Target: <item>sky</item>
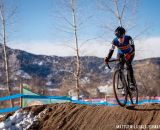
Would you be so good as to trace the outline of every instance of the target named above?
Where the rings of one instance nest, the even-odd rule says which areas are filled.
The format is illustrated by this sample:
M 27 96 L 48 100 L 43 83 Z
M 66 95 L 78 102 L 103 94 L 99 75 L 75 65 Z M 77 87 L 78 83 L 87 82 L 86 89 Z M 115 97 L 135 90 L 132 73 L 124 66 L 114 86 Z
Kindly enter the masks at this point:
M 15 0 L 13 4 L 17 4 L 16 23 L 13 28 L 13 33 L 9 33 L 8 37 L 9 41 L 8 46 L 9 46 L 15 49 L 19 49 L 27 51 L 36 54 L 52 55 L 65 56 L 75 55 L 74 50 L 70 48 L 74 46 L 72 41 L 73 39 L 73 34 L 67 33 L 71 31 L 70 26 L 62 17 L 66 17 L 72 23 L 72 17 L 69 8 L 64 7 L 64 2 L 68 0 Z M 78 0 L 77 4 L 79 8 L 78 18 L 77 23 L 83 23 L 81 28 L 78 31 L 78 36 L 79 44 L 84 43 L 81 49 L 81 55 L 87 55 L 92 56 L 105 57 L 110 47 L 110 43 L 114 37 L 114 31 L 106 31 L 104 25 L 109 23 L 113 23 L 113 15 L 107 11 L 100 9 L 99 2 L 102 0 Z M 137 54 L 136 58 L 141 59 L 151 57 L 160 57 L 160 28 L 159 30 L 160 16 L 158 14 L 160 11 L 160 0 L 139 0 L 138 4 L 136 16 L 132 22 L 136 24 L 135 28 L 126 33 L 134 38 L 136 47 Z M 5 0 L 8 6 L 10 4 L 14 1 L 12 0 Z M 119 26 L 118 22 L 113 25 Z M 132 4 L 130 0 L 128 1 Z

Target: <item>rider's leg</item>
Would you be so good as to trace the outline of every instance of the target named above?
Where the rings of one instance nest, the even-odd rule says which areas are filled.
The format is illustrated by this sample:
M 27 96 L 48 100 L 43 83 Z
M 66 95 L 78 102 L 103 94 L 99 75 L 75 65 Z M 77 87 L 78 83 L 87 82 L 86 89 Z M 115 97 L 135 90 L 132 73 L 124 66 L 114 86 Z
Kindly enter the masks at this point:
M 134 58 L 134 54 L 133 54 L 130 59 L 126 62 L 127 68 L 127 72 L 129 75 L 130 81 L 133 86 L 135 86 L 134 79 L 134 74 L 132 66 L 132 62 Z
M 119 54 L 118 52 L 117 57 L 117 59 L 120 59 L 119 64 L 118 62 L 117 67 L 123 68 L 125 63 L 124 56 L 124 54 Z M 126 95 L 124 94 L 126 93 L 124 87 L 121 92 L 122 95 Z M 120 79 L 122 80 L 121 76 Z
M 124 54 L 122 54 L 118 53 L 117 55 L 117 59 L 121 59 L 120 60 L 117 66 L 121 66 L 119 67 L 123 68 L 125 63 L 124 57 Z

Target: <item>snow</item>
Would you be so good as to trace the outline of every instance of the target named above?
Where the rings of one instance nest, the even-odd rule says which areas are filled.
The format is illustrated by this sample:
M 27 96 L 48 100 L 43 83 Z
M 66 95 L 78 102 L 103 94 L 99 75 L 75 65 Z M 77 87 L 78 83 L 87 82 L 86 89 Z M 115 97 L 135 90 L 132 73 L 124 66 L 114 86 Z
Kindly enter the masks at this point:
M 31 126 L 40 119 L 41 119 L 41 118 L 45 113 L 46 115 L 46 113 L 48 109 L 45 109 L 37 115 L 35 116 L 30 112 L 29 112 L 18 110 L 11 116 L 6 119 L 5 121 L 0 123 L 0 130 L 26 130 L 30 128 L 30 126 Z
M 6 115 L 0 115 L 0 118 L 4 117 Z
M 21 76 L 25 79 L 31 79 L 31 76 L 27 73 L 25 73 Z
M 13 90 L 17 90 L 17 91 L 21 88 L 19 87 L 13 87 Z
M 90 79 L 87 77 L 83 77 L 85 78 L 81 79 L 81 81 L 83 84 L 90 83 Z
M 39 66 L 43 65 L 43 62 L 41 60 L 38 64 Z
M 60 91 L 60 89 L 56 88 L 48 88 L 48 91 Z
M 31 79 L 31 76 L 27 73 L 22 70 L 18 70 L 16 73 L 17 76 L 20 76 L 24 78 L 25 79 Z
M 55 60 L 54 60 L 53 59 L 53 63 L 59 63 L 58 59 L 57 61 Z
M 0 86 L 0 90 L 7 90 L 7 88 L 2 86 Z
M 107 96 L 108 94 L 108 96 L 113 94 L 113 87 L 110 81 L 108 81 L 107 85 L 103 86 L 99 86 L 98 88 L 101 93 L 105 93 Z
M 52 83 L 53 82 L 49 81 L 45 84 L 48 86 L 52 85 Z
M 109 73 L 110 71 L 110 70 L 106 65 L 105 69 L 105 73 Z
M 18 70 L 16 73 L 17 76 L 21 75 L 23 72 L 23 70 Z
M 17 110 L 19 111 L 16 111 L 13 115 L 8 118 L 3 122 L 0 123 L 0 130 L 26 130 L 32 125 L 35 120 L 33 115 L 31 113 L 25 112 L 21 112 L 21 110 Z
M 15 81 L 19 79 L 17 77 L 13 77 L 13 78 Z

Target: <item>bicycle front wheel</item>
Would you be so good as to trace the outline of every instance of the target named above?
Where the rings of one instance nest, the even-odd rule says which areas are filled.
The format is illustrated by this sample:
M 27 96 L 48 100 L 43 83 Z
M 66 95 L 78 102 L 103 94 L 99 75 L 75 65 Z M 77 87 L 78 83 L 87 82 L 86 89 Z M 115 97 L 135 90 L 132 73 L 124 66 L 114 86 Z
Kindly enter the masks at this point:
M 127 102 L 127 95 L 128 95 L 127 91 L 126 87 L 127 89 L 127 85 L 126 80 L 123 73 L 120 73 L 119 69 L 118 71 L 117 69 L 114 73 L 113 78 L 113 89 L 115 97 L 117 101 L 120 106 L 125 106 Z

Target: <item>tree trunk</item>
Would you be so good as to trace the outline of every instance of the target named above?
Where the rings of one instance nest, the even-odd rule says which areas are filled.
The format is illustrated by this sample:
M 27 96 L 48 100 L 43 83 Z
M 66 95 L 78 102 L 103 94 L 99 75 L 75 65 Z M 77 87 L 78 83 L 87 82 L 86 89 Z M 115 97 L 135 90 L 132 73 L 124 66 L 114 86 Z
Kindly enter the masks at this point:
M 9 84 L 9 72 L 8 59 L 7 55 L 6 42 L 6 30 L 5 26 L 6 28 L 5 24 L 5 20 L 2 15 L 2 28 L 3 34 L 2 32 L 3 36 L 3 44 L 4 58 L 5 66 L 6 80 L 6 84 L 8 91 L 8 95 L 11 95 L 11 90 Z M 12 99 L 10 99 L 10 103 L 11 107 L 13 107 L 13 103 Z
M 78 100 L 79 98 L 79 91 L 80 83 L 79 85 L 80 73 L 80 62 L 79 49 L 78 42 L 77 29 L 76 16 L 75 7 L 75 3 L 76 1 L 75 0 L 71 0 L 72 9 L 73 23 L 74 37 L 75 42 L 76 54 L 76 87 L 78 95 Z

